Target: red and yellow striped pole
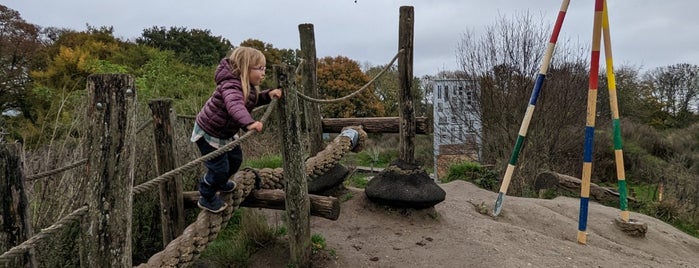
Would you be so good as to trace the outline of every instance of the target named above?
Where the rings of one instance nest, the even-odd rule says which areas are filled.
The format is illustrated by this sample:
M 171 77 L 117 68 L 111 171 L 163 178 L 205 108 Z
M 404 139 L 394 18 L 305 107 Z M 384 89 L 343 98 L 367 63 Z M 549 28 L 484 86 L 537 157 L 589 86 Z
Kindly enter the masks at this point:
M 584 139 L 583 165 L 582 172 L 582 180 L 580 200 L 579 222 L 577 239 L 579 244 L 586 244 L 587 232 L 586 233 L 590 188 L 590 184 L 592 169 L 592 161 L 594 138 L 596 106 L 599 71 L 600 45 L 604 0 L 595 0 L 594 19 L 593 28 L 591 57 L 589 79 L 589 84 L 587 108 L 587 115 Z
M 607 3 L 604 1 L 603 19 L 602 24 L 606 63 L 610 106 L 612 115 L 612 121 L 614 148 L 616 169 L 617 175 L 620 206 L 620 217 L 625 222 L 629 221 L 628 201 L 627 194 L 627 185 L 625 177 L 625 173 L 623 157 L 623 146 L 621 134 L 620 119 L 618 106 L 616 84 L 613 63 L 611 40 Z
M 513 150 L 502 182 L 500 188 L 493 212 L 494 217 L 500 214 L 503 202 L 509 185 L 516 166 L 520 151 L 525 139 L 529 124 L 533 115 L 538 97 L 547 73 L 553 53 L 565 16 L 570 0 L 564 0 L 561 5 L 548 46 L 541 64 L 525 115 L 522 122 L 515 145 Z

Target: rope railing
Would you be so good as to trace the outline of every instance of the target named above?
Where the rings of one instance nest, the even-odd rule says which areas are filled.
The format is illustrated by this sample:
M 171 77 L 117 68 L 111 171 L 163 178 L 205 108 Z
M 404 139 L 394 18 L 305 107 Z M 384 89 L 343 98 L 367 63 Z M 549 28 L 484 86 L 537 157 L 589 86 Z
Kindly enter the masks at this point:
M 153 189 L 161 183 L 165 182 L 177 176 L 199 164 L 217 157 L 226 152 L 239 145 L 244 141 L 255 133 L 254 131 L 248 131 L 238 139 L 206 155 L 200 157 L 178 168 L 169 171 L 149 181 L 133 187 L 133 194 L 140 194 Z M 264 123 L 269 117 L 274 107 L 276 106 L 277 100 L 273 99 L 262 117 L 260 121 Z
M 22 255 L 33 248 L 34 248 L 41 242 L 53 235 L 54 235 L 72 223 L 78 222 L 88 211 L 88 206 L 84 206 L 72 212 L 47 228 L 43 229 L 37 234 L 33 236 L 19 245 L 12 248 L 8 251 L 0 255 L 0 263 L 4 263 L 9 262 Z
M 348 95 L 339 98 L 333 99 L 316 99 L 305 95 L 298 91 L 294 89 L 297 95 L 301 98 L 308 101 L 318 103 L 333 103 L 340 102 L 355 96 L 360 93 L 371 85 L 387 71 L 404 51 L 405 50 L 401 49 L 397 53 L 389 63 L 373 78 L 358 90 Z
M 64 167 L 40 173 L 28 176 L 25 179 L 25 181 L 30 181 L 39 179 L 43 178 L 60 173 L 61 172 L 65 171 L 86 163 L 89 159 L 84 159 L 77 161 L 68 165 Z

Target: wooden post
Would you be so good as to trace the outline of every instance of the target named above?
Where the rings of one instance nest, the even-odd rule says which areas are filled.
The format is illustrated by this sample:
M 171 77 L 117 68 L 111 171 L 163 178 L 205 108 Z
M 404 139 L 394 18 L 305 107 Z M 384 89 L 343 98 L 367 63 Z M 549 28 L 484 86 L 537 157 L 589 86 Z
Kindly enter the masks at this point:
M 149 106 L 152 111 L 154 131 L 156 167 L 157 174 L 160 175 L 177 167 L 174 147 L 173 143 L 174 129 L 172 124 L 171 109 L 172 100 L 168 99 L 157 99 L 149 102 Z M 182 183 L 180 177 L 178 176 L 173 179 L 159 185 L 163 245 L 169 244 L 173 239 L 182 234 L 185 228 L 184 213 L 184 209 L 182 195 Z
M 85 267 L 132 267 L 132 237 L 131 233 L 132 219 L 132 192 L 134 176 L 135 153 L 135 115 L 136 93 L 133 76 L 122 74 L 102 74 L 89 76 L 87 82 L 87 107 L 88 128 L 86 135 L 85 154 L 89 158 L 86 168 L 86 177 L 88 181 L 86 200 L 89 210 L 82 225 L 83 240 L 80 249 L 81 265 Z
M 310 203 L 308 194 L 307 177 L 304 171 L 304 154 L 305 148 L 301 145 L 300 122 L 298 98 L 294 90 L 296 86 L 293 68 L 287 67 L 274 66 L 274 71 L 279 87 L 285 91 L 284 97 L 280 99 L 279 114 L 281 128 L 286 133 L 282 135 L 284 172 L 287 216 L 289 227 L 291 265 L 301 268 L 310 266 L 311 245 L 310 228 Z
M 25 190 L 22 171 L 21 162 L 19 155 L 22 147 L 18 144 L 0 144 L 0 221 L 2 228 L 0 231 L 0 253 L 3 253 L 29 239 L 32 235 L 31 222 L 29 216 L 29 205 Z M 36 263 L 32 254 L 28 252 L 13 262 L 5 263 L 15 267 L 35 267 Z
M 399 107 L 400 105 L 399 115 L 401 119 L 399 139 L 399 159 L 407 163 L 414 163 L 415 139 L 415 116 L 413 104 L 412 84 L 413 78 L 413 48 L 414 26 L 414 10 L 412 6 L 400 6 L 399 31 L 399 48 L 404 51 L 398 58 L 399 94 Z
M 301 57 L 304 59 L 303 68 L 303 74 L 301 81 L 304 95 L 315 98 L 319 96 L 317 85 L 316 60 L 316 50 L 313 24 L 299 24 Z M 303 113 L 305 117 L 303 121 L 305 125 L 303 129 L 307 132 L 308 138 L 308 152 L 311 156 L 316 154 L 324 149 L 323 145 L 320 110 L 319 104 L 308 101 L 303 101 L 304 106 Z

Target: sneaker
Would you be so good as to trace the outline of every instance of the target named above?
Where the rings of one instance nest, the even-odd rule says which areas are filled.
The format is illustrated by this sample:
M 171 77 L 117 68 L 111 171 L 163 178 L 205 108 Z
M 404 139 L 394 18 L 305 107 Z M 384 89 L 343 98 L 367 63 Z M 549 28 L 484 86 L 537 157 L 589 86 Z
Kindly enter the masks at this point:
M 202 197 L 198 200 L 198 204 L 197 204 L 199 208 L 207 210 L 213 213 L 219 213 L 226 209 L 227 205 L 226 203 L 222 201 L 219 197 L 215 196 L 210 200 L 208 200 Z
M 234 181 L 230 181 L 230 180 L 223 185 L 219 187 L 219 191 L 224 192 L 230 192 L 234 191 L 237 185 Z

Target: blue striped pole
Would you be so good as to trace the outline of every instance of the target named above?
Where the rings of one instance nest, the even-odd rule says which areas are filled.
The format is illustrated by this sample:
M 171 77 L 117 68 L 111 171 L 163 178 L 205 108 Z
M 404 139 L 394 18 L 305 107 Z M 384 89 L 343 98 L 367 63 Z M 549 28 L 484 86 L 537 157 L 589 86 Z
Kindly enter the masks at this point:
M 596 107 L 599 71 L 600 45 L 604 0 L 595 0 L 595 8 L 593 28 L 591 58 L 590 67 L 586 125 L 585 129 L 582 177 L 580 201 L 579 221 L 577 241 L 581 244 L 586 244 L 587 232 L 586 233 L 591 178 L 595 124 Z
M 529 102 L 528 106 L 519 131 L 518 136 L 505 173 L 494 208 L 493 215 L 498 216 L 501 211 L 503 202 L 513 174 L 529 125 L 535 109 L 536 103 L 548 69 L 553 53 L 565 16 L 570 0 L 564 0 L 561 5 L 549 43 L 541 65 Z

